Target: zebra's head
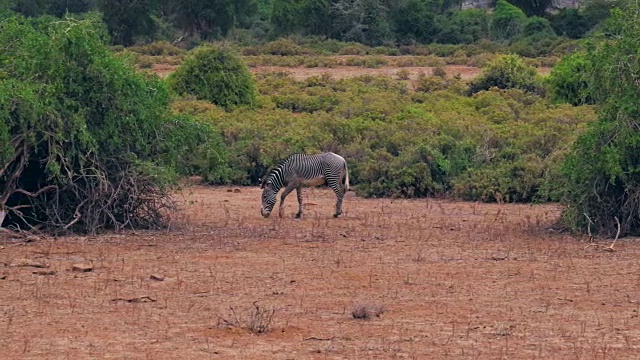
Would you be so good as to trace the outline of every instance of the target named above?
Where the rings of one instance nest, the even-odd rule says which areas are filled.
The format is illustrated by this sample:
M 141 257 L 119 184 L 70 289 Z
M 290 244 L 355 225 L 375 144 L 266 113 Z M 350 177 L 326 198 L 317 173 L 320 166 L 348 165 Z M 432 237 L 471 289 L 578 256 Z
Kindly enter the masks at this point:
M 276 203 L 276 198 L 277 192 L 274 190 L 270 181 L 267 180 L 262 182 L 261 187 L 263 189 L 262 194 L 262 203 L 261 212 L 262 216 L 266 218 L 270 216 L 270 214 Z

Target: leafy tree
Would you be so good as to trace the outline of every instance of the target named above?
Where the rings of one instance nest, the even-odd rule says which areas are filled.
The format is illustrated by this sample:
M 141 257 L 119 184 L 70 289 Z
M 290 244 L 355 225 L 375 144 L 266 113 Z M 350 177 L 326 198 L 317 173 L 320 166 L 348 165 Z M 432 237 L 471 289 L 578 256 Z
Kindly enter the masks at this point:
M 257 4 L 255 0 L 163 0 L 163 11 L 166 17 L 178 28 L 185 32 L 187 36 L 198 36 L 204 39 L 209 39 L 226 35 L 230 29 L 238 25 L 247 25 L 250 19 L 258 10 Z
M 300 22 L 304 29 L 305 33 L 313 35 L 331 36 L 332 24 L 331 8 L 332 0 L 303 0 L 300 9 Z
M 276 35 L 286 35 L 291 34 L 298 30 L 300 11 L 297 0 L 273 0 L 273 5 L 271 15 L 271 23 L 273 27 L 273 30 Z
M 593 25 L 587 16 L 584 15 L 579 9 L 573 8 L 561 9 L 557 14 L 550 16 L 551 25 L 556 33 L 575 39 L 581 38 L 590 30 Z
M 448 10 L 456 9 L 458 10 L 462 10 L 462 5 L 463 5 L 465 1 L 463 0 L 442 0 L 441 2 L 442 4 L 440 10 L 441 14 Z
M 391 11 L 391 18 L 393 21 L 395 32 L 399 39 L 408 40 L 413 39 L 424 43 L 432 41 L 438 30 L 435 18 L 439 5 L 437 1 L 431 0 L 403 0 L 395 3 Z
M 471 81 L 469 85 L 469 93 L 472 94 L 495 87 L 499 89 L 512 89 L 510 88 L 520 89 L 529 92 L 540 94 L 544 92 L 540 79 L 535 68 L 527 65 L 516 55 L 504 55 L 498 57 L 486 67 L 481 75 Z
M 485 11 L 478 9 L 467 9 L 463 10 L 449 11 L 439 18 L 441 31 L 437 36 L 437 41 L 441 43 L 457 44 L 462 43 L 472 43 L 489 36 L 489 27 L 490 21 L 489 14 Z
M 522 32 L 527 21 L 527 17 L 524 12 L 517 7 L 504 0 L 498 0 L 495 7 L 494 14 L 491 25 L 491 32 L 494 39 L 499 40 L 509 40 L 519 36 Z
M 153 34 L 156 28 L 152 15 L 156 10 L 158 5 L 155 0 L 97 0 L 98 4 L 98 8 L 102 13 L 109 32 L 114 43 L 126 46 L 133 45 L 137 36 L 148 36 Z
M 507 0 L 512 4 L 516 6 L 522 10 L 527 16 L 539 16 L 541 17 L 545 15 L 547 10 L 552 4 L 554 0 Z
M 353 41 L 373 46 L 380 45 L 386 41 L 391 40 L 392 34 L 390 27 L 389 14 L 389 9 L 382 0 L 336 0 L 333 5 L 332 10 L 332 15 L 334 16 L 333 29 L 333 37 L 345 41 Z
M 22 227 L 43 226 L 47 229 L 93 232 L 102 228 L 153 227 L 162 225 L 164 207 L 170 204 L 166 191 L 167 171 L 155 162 L 162 154 L 172 151 L 163 143 L 163 138 L 172 135 L 162 130 L 167 119 L 169 96 L 161 80 L 138 73 L 112 54 L 104 44 L 107 36 L 101 22 L 95 18 L 82 21 L 43 18 L 30 20 L 14 16 L 0 23 L 0 115 L 0 211 L 9 213 L 4 223 Z
M 628 2 L 627 0 L 586 0 L 584 6 L 581 10 L 584 15 L 590 22 L 594 26 L 597 24 L 601 23 L 608 18 L 612 9 L 624 7 Z
M 85 13 L 95 9 L 96 1 L 94 0 L 47 0 L 47 13 L 58 17 L 62 17 L 67 13 L 78 14 Z
M 611 17 L 605 24 L 602 35 L 597 36 L 587 50 L 587 77 L 590 94 L 601 109 L 599 119 L 575 144 L 563 167 L 563 174 L 566 181 L 564 188 L 564 202 L 567 206 L 563 216 L 567 224 L 573 229 L 585 230 L 591 221 L 591 231 L 607 235 L 615 233 L 618 220 L 623 234 L 640 235 L 640 148 L 640 111 L 638 79 L 637 75 L 640 71 L 640 63 L 636 60 L 640 43 L 640 6 L 635 2 L 631 2 L 624 10 L 613 9 Z
M 190 94 L 201 100 L 205 100 L 226 109 L 242 105 L 254 105 L 256 100 L 256 89 L 251 74 L 242 60 L 227 49 L 221 48 L 203 47 L 195 50 L 169 78 L 170 86 L 179 94 Z

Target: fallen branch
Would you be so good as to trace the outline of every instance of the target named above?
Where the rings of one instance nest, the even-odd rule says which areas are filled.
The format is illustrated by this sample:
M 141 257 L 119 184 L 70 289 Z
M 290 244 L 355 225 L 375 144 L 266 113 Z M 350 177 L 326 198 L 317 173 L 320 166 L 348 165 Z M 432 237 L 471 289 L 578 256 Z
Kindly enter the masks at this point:
M 592 246 L 594 247 L 601 248 L 601 250 L 610 252 L 614 252 L 615 251 L 614 246 L 620 235 L 621 231 L 621 225 L 617 216 L 613 218 L 616 220 L 617 228 L 617 232 L 615 238 L 612 243 L 608 246 L 601 245 L 594 242 L 593 241 L 585 247 L 585 250 Z M 592 241 L 592 237 L 589 230 L 590 241 L 591 239 Z M 591 221 L 590 218 L 589 221 Z

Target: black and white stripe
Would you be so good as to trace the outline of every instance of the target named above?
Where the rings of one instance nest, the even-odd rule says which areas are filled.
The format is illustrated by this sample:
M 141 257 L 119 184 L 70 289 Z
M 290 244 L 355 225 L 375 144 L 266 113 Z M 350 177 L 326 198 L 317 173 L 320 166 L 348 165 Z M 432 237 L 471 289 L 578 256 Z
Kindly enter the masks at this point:
M 285 189 L 281 197 L 280 210 L 279 215 L 283 215 L 283 202 L 287 195 L 295 189 L 297 193 L 299 208 L 296 218 L 302 215 L 302 203 L 301 190 L 302 186 L 318 186 L 326 183 L 333 190 L 337 197 L 335 218 L 341 214 L 342 201 L 349 187 L 348 171 L 346 161 L 339 155 L 330 152 L 316 155 L 294 154 L 289 157 L 272 170 L 262 183 L 263 192 L 262 197 L 262 215 L 268 217 L 276 202 L 276 195 L 283 186 Z

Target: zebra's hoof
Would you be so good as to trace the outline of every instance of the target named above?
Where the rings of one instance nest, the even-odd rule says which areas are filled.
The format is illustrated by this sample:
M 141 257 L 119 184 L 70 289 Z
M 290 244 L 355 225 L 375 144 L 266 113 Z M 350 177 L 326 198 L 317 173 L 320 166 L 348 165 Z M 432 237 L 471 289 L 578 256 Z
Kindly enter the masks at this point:
M 301 213 L 297 213 L 295 216 L 296 219 L 300 219 L 302 215 Z
M 334 218 L 338 218 L 341 214 L 342 213 L 335 213 L 333 216 Z

